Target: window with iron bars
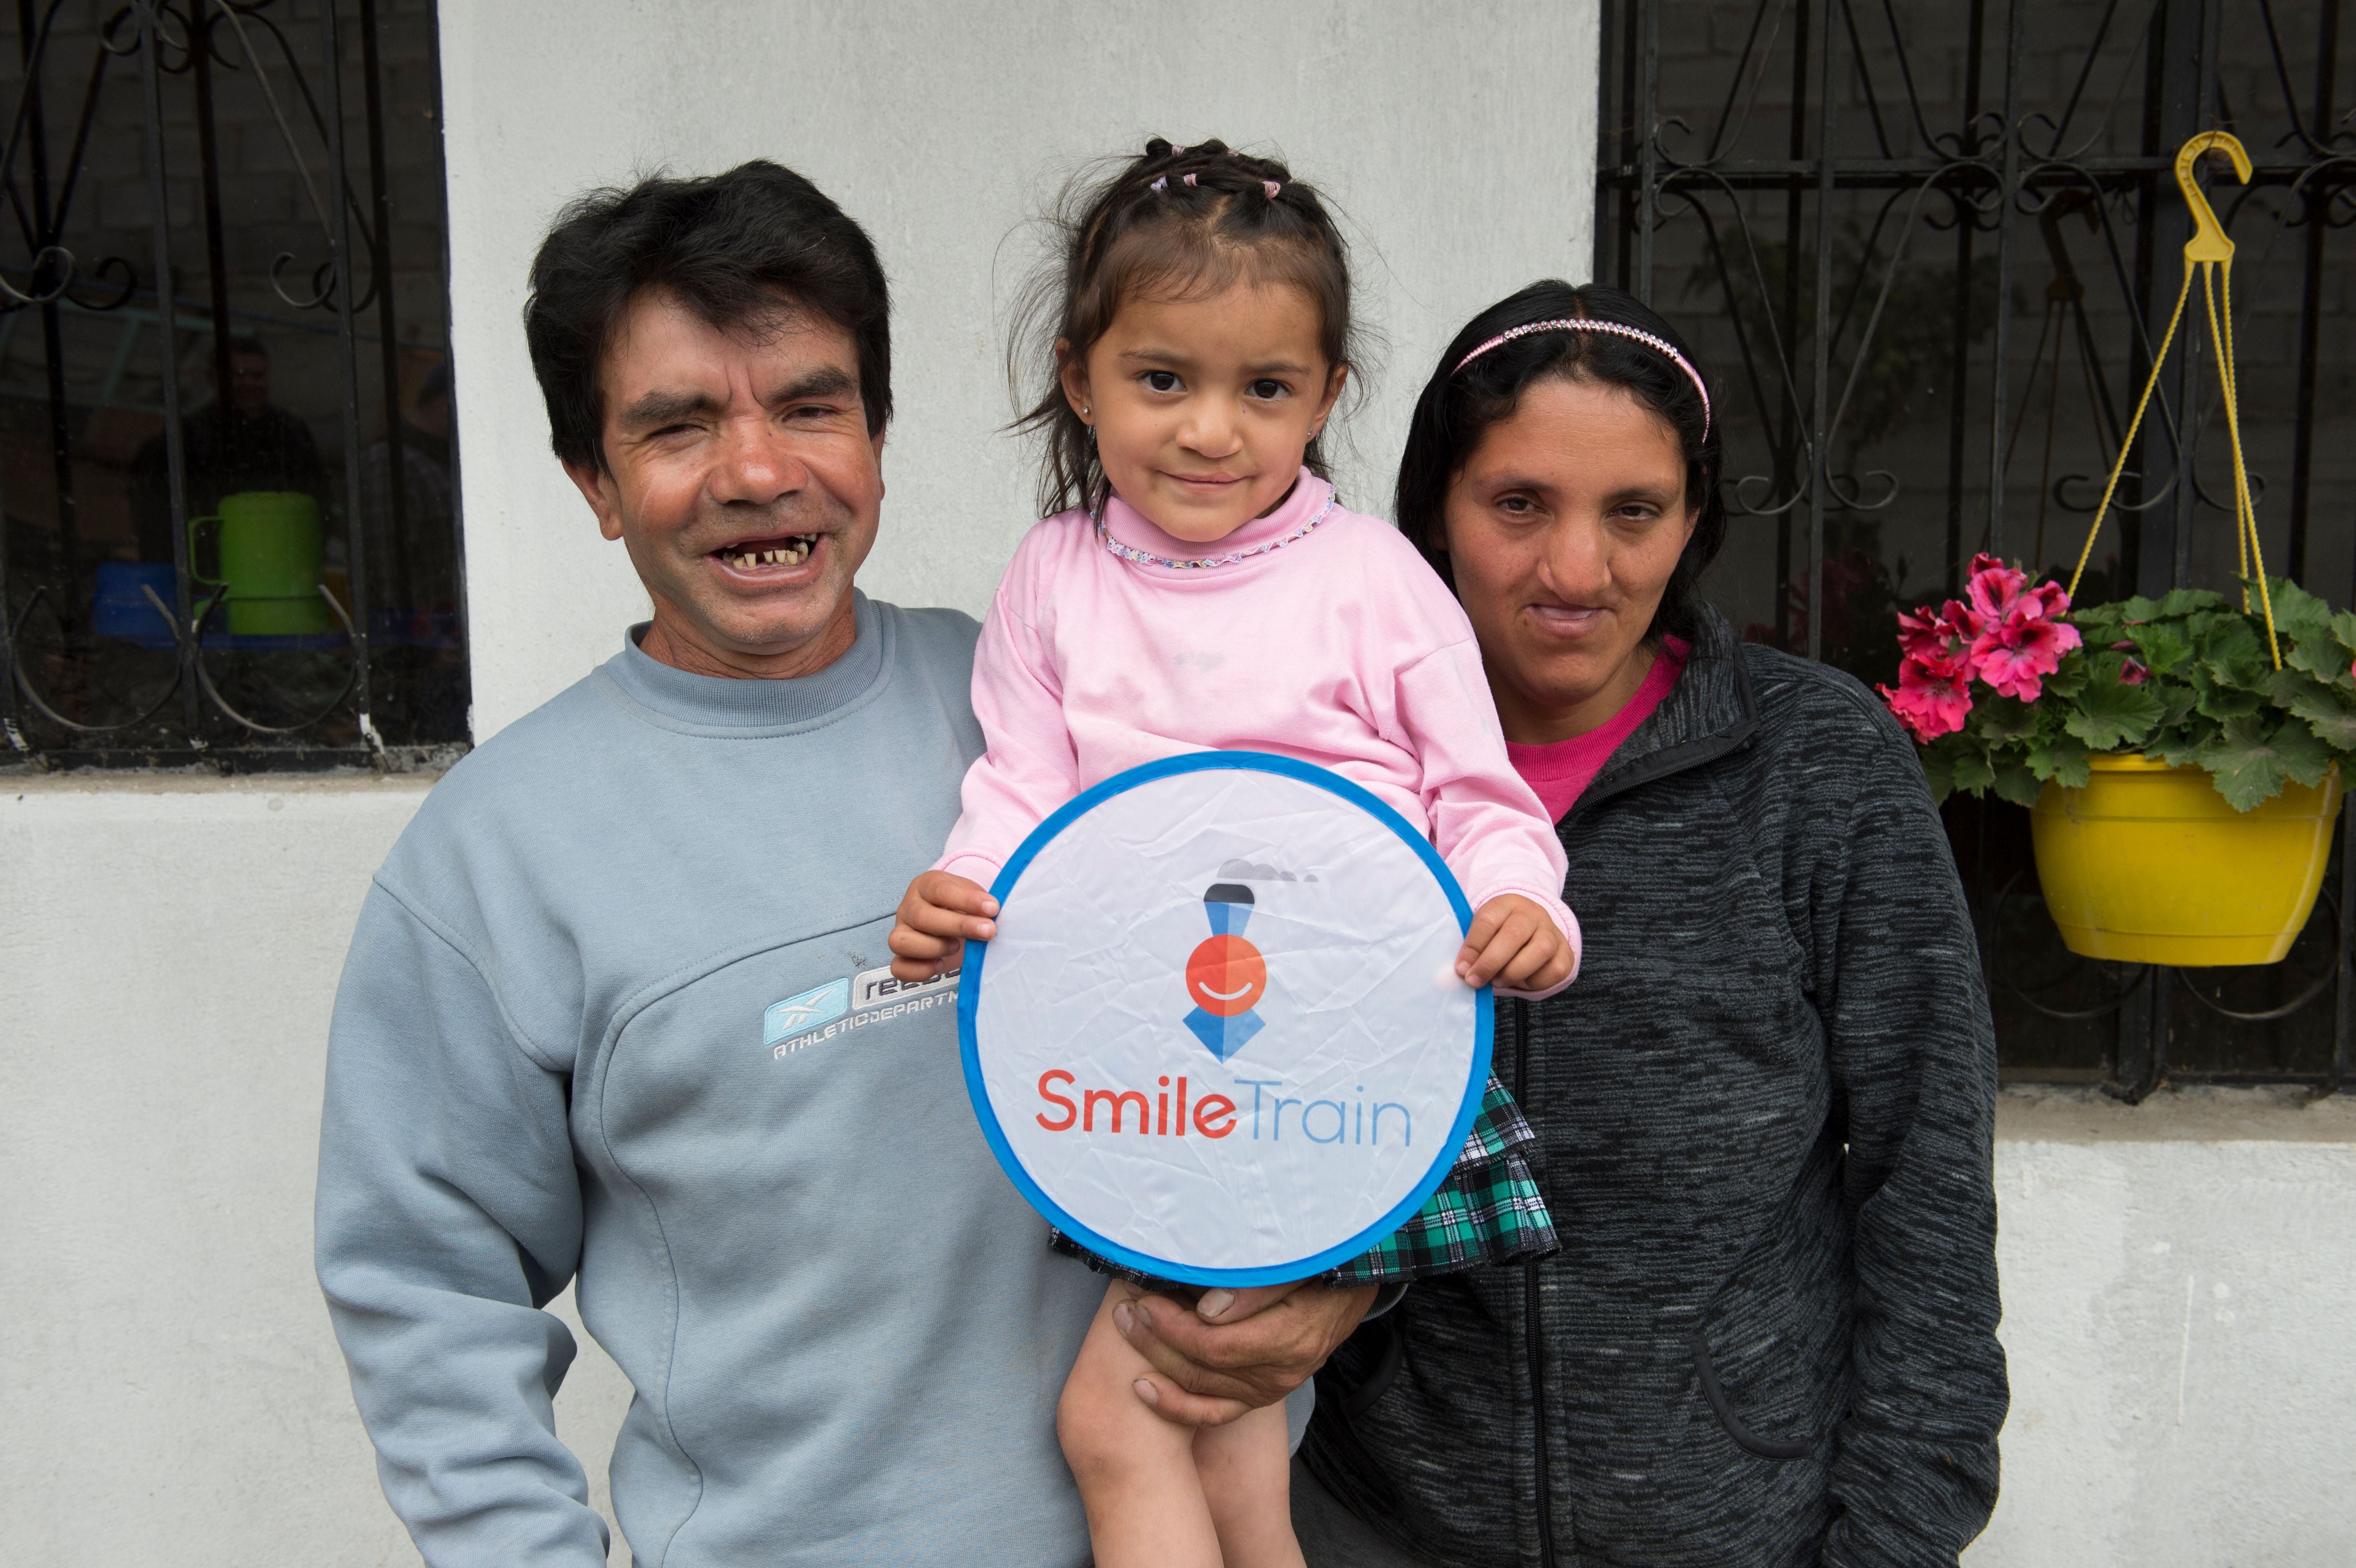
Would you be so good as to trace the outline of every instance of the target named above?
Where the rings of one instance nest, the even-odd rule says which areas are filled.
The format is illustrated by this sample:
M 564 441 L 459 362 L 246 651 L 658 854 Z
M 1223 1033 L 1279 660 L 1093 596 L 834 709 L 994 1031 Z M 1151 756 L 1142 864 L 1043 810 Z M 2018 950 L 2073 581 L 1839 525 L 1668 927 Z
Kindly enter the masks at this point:
M 15 232 L 0 254 L 0 711 L 8 744 L 0 765 L 22 769 L 197 766 L 230 771 L 443 765 L 466 744 L 468 696 L 449 339 L 435 14 L 430 0 L 16 0 L 9 126 L 0 165 Z
M 2234 242 L 2241 417 L 2267 561 L 2339 607 L 2356 588 L 2356 30 L 2328 0 L 1605 0 L 1595 276 L 1647 298 L 1687 332 L 1724 389 L 1732 532 L 1707 592 L 1747 636 L 1834 663 L 1872 684 L 1895 679 L 1897 610 L 1955 594 L 1965 565 L 1982 549 L 2067 579 L 2174 303 L 2190 219 L 2172 178 L 2174 151 L 2199 130 L 2232 130 L 2256 159 L 2252 182 L 2211 191 Z M 2023 807 L 1956 797 L 1944 816 L 1977 921 L 2005 1073 L 2012 1080 L 2099 1081 L 2137 1099 L 2164 1081 L 2294 1081 L 2334 1090 L 2351 1068 L 2356 987 L 2343 912 L 2356 921 L 2356 861 L 2347 855 L 2348 813 L 2311 921 L 2281 965 L 2203 970 L 2102 963 L 2072 956 L 2042 908 Z M 2235 563 L 2229 459 L 2216 379 L 2185 336 L 2168 360 L 2080 600 L 2229 583 Z

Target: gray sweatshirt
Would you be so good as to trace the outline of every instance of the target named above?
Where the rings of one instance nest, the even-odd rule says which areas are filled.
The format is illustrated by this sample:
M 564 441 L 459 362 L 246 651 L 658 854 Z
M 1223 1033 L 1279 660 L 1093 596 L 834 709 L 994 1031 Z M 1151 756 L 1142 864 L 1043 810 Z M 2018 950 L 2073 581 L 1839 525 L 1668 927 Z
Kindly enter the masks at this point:
M 814 677 L 775 681 L 702 678 L 658 663 L 633 646 L 472 753 L 436 787 L 375 879 L 358 925 L 332 1022 L 316 1214 L 316 1264 L 388 1496 L 430 1564 L 592 1566 L 607 1559 L 581 1465 L 554 1435 L 551 1401 L 575 1350 L 566 1328 L 539 1308 L 577 1275 L 581 1316 L 637 1390 L 610 1466 L 615 1510 L 639 1564 L 846 1563 L 1073 1564 L 1087 1558 L 1086 1523 L 1053 1434 L 1054 1403 L 1104 1285 L 1082 1266 L 1048 1252 L 1044 1228 L 996 1168 L 969 1110 L 958 1061 L 954 981 L 906 990 L 890 980 L 885 937 L 907 879 L 935 858 L 957 813 L 958 779 L 981 743 L 967 701 L 975 624 L 953 612 L 900 610 L 860 598 L 853 649 Z

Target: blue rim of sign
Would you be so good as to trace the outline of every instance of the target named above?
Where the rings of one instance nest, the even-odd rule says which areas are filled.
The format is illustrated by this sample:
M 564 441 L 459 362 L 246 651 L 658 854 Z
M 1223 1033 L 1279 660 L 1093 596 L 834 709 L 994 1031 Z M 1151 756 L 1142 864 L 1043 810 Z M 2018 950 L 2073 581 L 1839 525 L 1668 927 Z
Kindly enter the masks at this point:
M 1433 1166 L 1394 1209 L 1352 1239 L 1294 1262 L 1242 1268 L 1210 1268 L 1182 1264 L 1125 1247 L 1075 1220 L 1047 1196 L 1015 1156 L 991 1103 L 980 1072 L 976 1019 L 988 944 L 968 944 L 957 1005 L 961 1060 L 969 1097 L 990 1148 L 1019 1192 L 1063 1233 L 1100 1256 L 1141 1273 L 1194 1285 L 1237 1287 L 1288 1283 L 1314 1276 L 1366 1253 L 1416 1213 L 1447 1179 L 1478 1114 L 1489 1078 L 1494 1036 L 1494 997 L 1489 987 L 1476 991 L 1474 1045 L 1464 1102 Z M 1374 816 L 1412 848 L 1443 890 L 1462 930 L 1469 930 L 1473 912 L 1459 883 L 1428 839 L 1380 798 L 1329 770 L 1281 755 L 1248 751 L 1209 751 L 1161 759 L 1118 773 L 1076 796 L 1032 830 L 990 890 L 1002 905 L 1031 861 L 1063 830 L 1100 803 L 1151 782 L 1178 774 L 1221 770 L 1263 772 L 1297 779 L 1326 791 Z

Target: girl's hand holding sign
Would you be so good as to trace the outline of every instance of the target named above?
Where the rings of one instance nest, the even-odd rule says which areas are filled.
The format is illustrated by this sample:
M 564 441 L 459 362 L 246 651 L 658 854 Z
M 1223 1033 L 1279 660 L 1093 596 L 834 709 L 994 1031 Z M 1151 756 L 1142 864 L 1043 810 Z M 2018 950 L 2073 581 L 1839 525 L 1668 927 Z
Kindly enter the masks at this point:
M 914 983 L 957 970 L 965 941 L 987 941 L 996 933 L 993 918 L 999 912 L 997 901 L 970 879 L 933 869 L 913 880 L 899 907 L 895 924 L 886 942 L 894 957 L 890 966 L 895 979 Z

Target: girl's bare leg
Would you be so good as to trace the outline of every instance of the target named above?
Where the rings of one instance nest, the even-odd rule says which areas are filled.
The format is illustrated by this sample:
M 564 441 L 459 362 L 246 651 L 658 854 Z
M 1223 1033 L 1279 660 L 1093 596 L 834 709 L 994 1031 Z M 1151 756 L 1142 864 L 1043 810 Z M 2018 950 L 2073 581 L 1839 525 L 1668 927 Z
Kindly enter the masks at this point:
M 1228 1424 L 1198 1428 L 1194 1440 L 1194 1460 L 1214 1523 L 1226 1568 L 1305 1568 L 1303 1556 L 1292 1531 L 1290 1513 L 1290 1445 L 1285 1407 L 1280 1403 L 1254 1410 Z
M 1221 1537 L 1195 1467 L 1195 1430 L 1164 1421 L 1138 1397 L 1133 1385 L 1151 1366 L 1118 1332 L 1111 1317 L 1113 1306 L 1130 1298 L 1126 1288 L 1116 1283 L 1102 1301 L 1058 1403 L 1056 1433 L 1085 1503 L 1097 1568 L 1222 1568 Z M 1283 1455 L 1282 1411 L 1278 1409 L 1278 1453 Z

